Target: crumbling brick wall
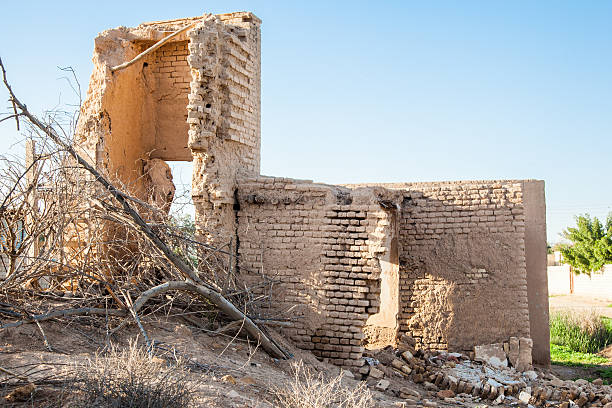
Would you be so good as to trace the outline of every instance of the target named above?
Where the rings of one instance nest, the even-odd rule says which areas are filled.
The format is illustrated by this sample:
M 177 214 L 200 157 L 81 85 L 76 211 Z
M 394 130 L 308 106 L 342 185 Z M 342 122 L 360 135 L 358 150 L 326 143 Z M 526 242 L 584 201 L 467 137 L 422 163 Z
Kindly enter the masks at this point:
M 254 176 L 259 174 L 260 160 L 260 21 L 250 13 L 233 13 L 208 20 L 189 32 L 190 44 L 190 55 L 188 60 L 193 77 L 188 107 L 189 143 L 194 158 L 194 173 L 192 194 L 196 211 L 196 222 L 206 241 L 223 246 L 235 235 L 237 227 L 233 208 L 238 176 Z
M 81 152 L 100 169 L 130 189 L 133 194 L 143 197 L 147 189 L 143 177 L 143 163 L 150 159 L 194 161 L 195 173 L 194 184 L 196 211 L 201 224 L 206 225 L 214 218 L 209 213 L 232 205 L 237 173 L 259 174 L 260 148 L 260 21 L 250 13 L 240 12 L 213 16 L 207 19 L 191 18 L 141 24 L 135 28 L 122 27 L 105 31 L 95 39 L 94 66 L 87 97 L 82 106 L 76 142 Z M 113 72 L 112 67 L 128 61 L 177 29 L 194 22 L 200 22 L 193 29 L 174 38 L 130 67 Z M 209 226 L 223 228 L 229 223 L 221 216 L 222 221 Z
M 349 187 L 379 187 L 376 194 L 380 203 L 385 197 L 396 203 L 398 224 L 399 306 L 398 321 L 400 333 L 406 332 L 416 338 L 420 347 L 458 351 L 471 349 L 474 345 L 505 341 L 512 336 L 530 336 L 530 310 L 527 290 L 525 209 L 525 186 L 543 191 L 543 183 L 536 181 L 483 181 L 354 185 Z M 374 336 L 365 336 L 366 343 L 376 344 Z M 544 198 L 530 197 L 529 206 Z M 540 234 L 537 239 L 545 241 L 545 235 Z M 544 211 L 536 216 L 541 219 Z M 382 295 L 381 300 L 389 297 Z
M 525 227 L 522 202 L 522 182 L 490 182 L 475 182 L 412 184 L 402 186 L 402 203 L 400 229 L 400 276 L 401 298 L 400 330 L 410 333 L 426 348 L 449 349 L 456 351 L 471 349 L 474 345 L 504 341 L 513 336 L 529 336 L 529 320 L 524 249 Z
M 295 318 L 293 327 L 284 331 L 302 348 L 310 350 L 316 355 L 339 365 L 350 366 L 360 365 L 367 333 L 385 331 L 384 323 L 369 324 L 369 319 L 378 314 L 380 304 L 381 260 L 388 251 L 384 238 L 389 235 L 389 213 L 382 209 L 371 190 L 354 191 L 344 188 L 282 178 L 259 177 L 240 181 L 238 197 L 238 234 L 241 276 L 248 277 L 256 284 L 263 274 L 278 281 L 270 291 L 270 307 L 274 313 Z M 388 328 L 393 334 L 386 336 L 395 338 L 397 324 L 394 319 Z
M 529 336 L 535 326 L 547 323 L 547 298 L 540 289 L 527 291 L 527 280 L 546 288 L 546 274 L 540 270 L 539 256 L 545 256 L 544 206 L 543 183 L 530 181 L 493 181 L 390 184 L 354 186 L 333 186 L 295 180 L 260 176 L 260 20 L 251 13 L 241 12 L 208 17 L 147 23 L 133 29 L 123 28 L 105 31 L 95 40 L 94 71 L 80 121 L 77 145 L 99 168 L 128 185 L 134 194 L 146 197 L 147 188 L 143 162 L 153 159 L 194 161 L 192 193 L 200 239 L 221 246 L 233 241 L 238 261 L 234 266 L 243 279 L 256 283 L 263 273 L 279 281 L 273 289 L 268 311 L 289 314 L 296 320 L 285 332 L 301 347 L 342 366 L 359 366 L 364 348 L 394 344 L 399 333 L 411 333 L 423 348 L 465 350 L 477 344 L 505 341 L 512 336 Z M 196 21 L 194 27 L 127 69 L 111 73 L 110 67 L 129 60 L 169 33 Z M 547 355 L 547 340 L 540 336 L 540 352 Z M 534 227 L 524 227 L 528 218 Z
M 523 189 L 526 181 L 493 181 L 390 184 L 344 188 L 314 184 L 279 178 L 257 178 L 239 182 L 238 235 L 242 265 L 247 269 L 261 271 L 281 282 L 274 290 L 271 305 L 277 311 L 292 310 L 291 316 L 300 316 L 295 327 L 285 331 L 302 347 L 337 364 L 350 365 L 362 347 L 377 347 L 393 344 L 398 333 L 410 333 L 422 348 L 461 351 L 470 349 L 475 345 L 506 341 L 511 337 L 530 337 L 529 303 L 527 294 Z M 392 315 L 385 320 L 377 319 L 384 310 Z M 392 271 L 384 277 L 384 268 Z

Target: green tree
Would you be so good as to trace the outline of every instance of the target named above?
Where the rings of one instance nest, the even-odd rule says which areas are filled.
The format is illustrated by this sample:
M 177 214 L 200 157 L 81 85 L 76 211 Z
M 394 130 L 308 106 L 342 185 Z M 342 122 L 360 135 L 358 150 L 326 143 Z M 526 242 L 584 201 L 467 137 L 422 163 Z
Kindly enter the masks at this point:
M 610 213 L 607 218 L 605 226 L 597 217 L 591 218 L 588 214 L 576 216 L 576 227 L 570 227 L 563 231 L 563 236 L 573 244 L 561 248 L 561 252 L 564 258 L 564 261 L 573 267 L 576 273 L 583 273 L 590 275 L 592 272 L 602 270 L 603 266 L 608 263 L 612 263 L 612 213 Z

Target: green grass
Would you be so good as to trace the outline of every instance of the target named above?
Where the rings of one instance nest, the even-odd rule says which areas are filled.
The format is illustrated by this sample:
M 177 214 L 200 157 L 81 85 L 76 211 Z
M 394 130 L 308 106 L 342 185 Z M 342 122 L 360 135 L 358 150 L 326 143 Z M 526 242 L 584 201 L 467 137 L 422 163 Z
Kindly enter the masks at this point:
M 575 366 L 593 367 L 594 366 L 608 363 L 608 359 L 605 358 L 592 353 L 586 353 L 574 351 L 569 347 L 555 344 L 551 344 L 551 361 L 553 364 Z M 609 373 L 612 377 L 612 372 Z
M 604 318 L 592 313 L 554 312 L 550 317 L 550 332 L 551 344 L 565 347 L 569 350 L 576 352 L 595 354 L 612 343 L 612 320 L 608 318 Z
M 606 306 L 609 308 L 612 308 L 612 303 Z
M 589 373 L 584 378 L 590 381 L 598 377 L 603 379 L 605 384 L 612 384 L 612 366 L 607 365 L 612 362 L 606 358 L 596 354 L 605 347 L 612 343 L 612 319 L 598 316 L 593 313 L 581 313 L 557 312 L 550 315 L 551 351 L 551 360 L 552 364 L 589 368 Z
M 572 351 L 569 347 L 551 344 L 551 362 L 552 364 L 569 366 L 574 367 L 593 368 L 590 375 L 586 374 L 582 377 L 574 378 L 574 380 L 581 378 L 591 381 L 597 378 L 600 378 L 604 380 L 604 384 L 608 385 L 612 384 L 612 366 L 602 366 L 602 364 L 607 364 L 611 362 L 608 359 L 595 354 Z
M 612 383 L 612 367 L 607 367 L 600 370 L 599 371 L 600 377 L 608 382 L 609 384 Z

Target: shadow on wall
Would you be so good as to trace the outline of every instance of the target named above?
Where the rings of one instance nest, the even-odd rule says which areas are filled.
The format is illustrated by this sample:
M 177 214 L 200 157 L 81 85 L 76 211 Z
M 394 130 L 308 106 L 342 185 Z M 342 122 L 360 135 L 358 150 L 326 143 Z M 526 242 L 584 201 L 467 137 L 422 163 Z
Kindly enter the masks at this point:
M 475 345 L 505 341 L 512 336 L 530 336 L 524 237 L 525 233 L 520 182 L 495 185 L 491 182 L 479 184 L 421 185 L 416 189 L 405 187 L 400 224 L 400 331 L 409 333 L 426 348 L 466 351 Z
M 410 296 L 410 303 L 404 302 L 402 326 L 421 339 L 422 344 L 452 350 L 470 350 L 474 345 L 505 341 L 512 336 L 529 336 L 529 330 L 525 280 L 520 271 L 525 268 L 517 260 L 512 239 L 499 234 L 479 235 L 445 235 L 431 244 L 412 246 L 410 252 L 399 262 L 403 284 L 410 288 L 402 293 L 406 297 Z

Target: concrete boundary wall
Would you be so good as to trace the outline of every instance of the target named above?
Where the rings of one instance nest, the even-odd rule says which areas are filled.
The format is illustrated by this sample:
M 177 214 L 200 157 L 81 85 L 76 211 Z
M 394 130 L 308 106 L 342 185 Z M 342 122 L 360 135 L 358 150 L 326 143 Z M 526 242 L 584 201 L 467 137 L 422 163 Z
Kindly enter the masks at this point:
M 523 182 L 523 200 L 525 212 L 525 252 L 527 271 L 527 283 L 529 306 L 530 330 L 533 343 L 532 353 L 534 362 L 546 366 L 550 365 L 550 341 L 549 318 L 548 286 L 547 263 L 546 255 L 547 249 L 545 192 L 544 181 L 530 180 Z
M 564 264 L 557 266 L 547 266 L 548 278 L 548 289 L 550 295 L 566 295 L 573 294 L 581 296 L 589 296 L 612 301 L 612 265 L 605 265 L 603 272 L 594 272 L 589 276 L 584 274 L 574 275 L 569 265 Z

